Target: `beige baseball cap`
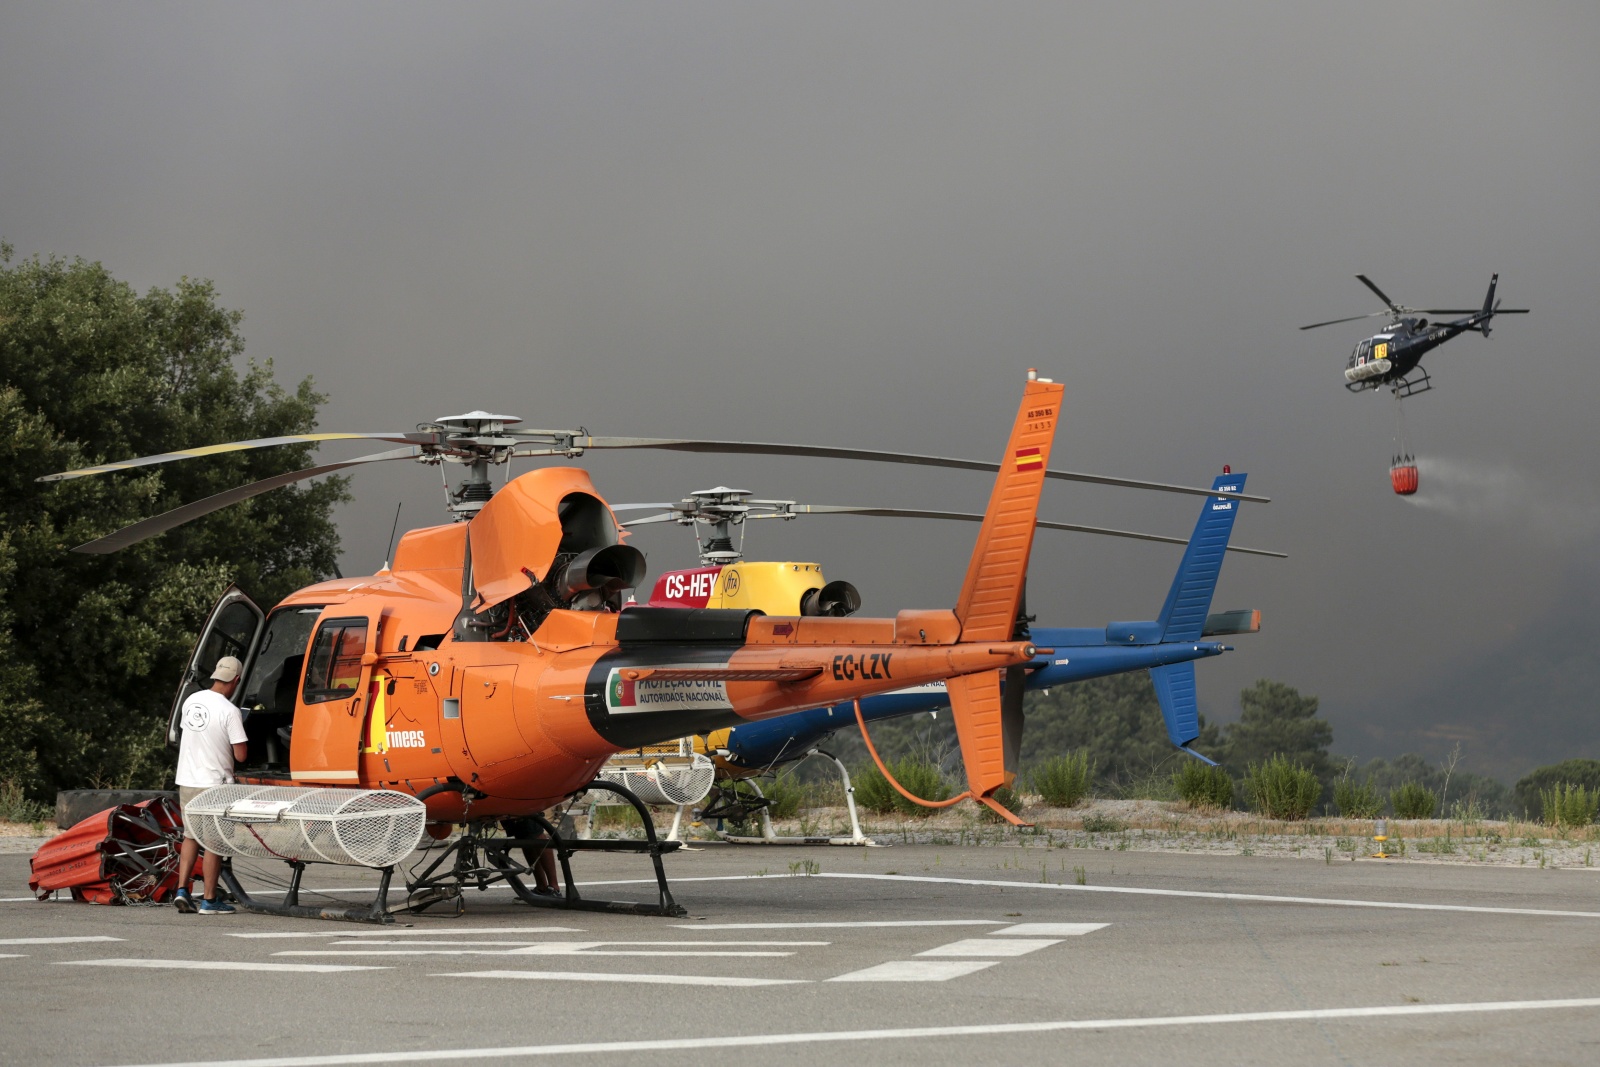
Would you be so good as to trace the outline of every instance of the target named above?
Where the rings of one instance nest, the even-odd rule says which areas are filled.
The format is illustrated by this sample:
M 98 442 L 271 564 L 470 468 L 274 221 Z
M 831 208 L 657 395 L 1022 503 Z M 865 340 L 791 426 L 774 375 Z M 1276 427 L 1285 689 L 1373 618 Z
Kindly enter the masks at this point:
M 235 681 L 241 672 L 242 664 L 236 657 L 224 656 L 218 661 L 214 670 L 211 675 L 211 680 L 227 683 Z

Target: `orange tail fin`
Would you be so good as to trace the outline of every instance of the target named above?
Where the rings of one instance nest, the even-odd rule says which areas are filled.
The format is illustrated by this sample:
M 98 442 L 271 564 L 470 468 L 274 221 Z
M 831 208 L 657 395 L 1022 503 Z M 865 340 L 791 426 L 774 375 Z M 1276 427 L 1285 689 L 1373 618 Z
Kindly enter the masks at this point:
M 1011 640 L 1022 598 L 1045 473 L 1065 388 L 1031 372 L 954 613 L 962 624 L 961 642 Z M 971 792 L 981 801 L 1011 779 L 1005 766 L 1001 708 L 1001 671 L 950 679 L 947 686 Z

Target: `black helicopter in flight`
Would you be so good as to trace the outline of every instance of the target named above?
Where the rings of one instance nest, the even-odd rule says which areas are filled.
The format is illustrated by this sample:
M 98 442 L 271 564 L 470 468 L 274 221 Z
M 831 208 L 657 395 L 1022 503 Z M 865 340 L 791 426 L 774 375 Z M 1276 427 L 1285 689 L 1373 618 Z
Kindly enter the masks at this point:
M 1486 338 L 1490 332 L 1490 321 L 1495 315 L 1528 313 L 1528 309 L 1503 309 L 1494 301 L 1498 274 L 1493 274 L 1481 309 L 1417 309 L 1396 304 L 1365 275 L 1358 273 L 1357 278 L 1387 305 L 1388 310 L 1311 324 L 1300 328 L 1304 330 L 1383 315 L 1392 319 L 1384 330 L 1356 344 L 1344 374 L 1347 389 L 1356 392 L 1389 386 L 1398 399 L 1432 389 L 1428 372 L 1419 365 L 1425 355 L 1445 342 L 1468 330 L 1479 330 Z M 1468 317 L 1445 322 L 1430 323 L 1424 315 L 1463 315 Z

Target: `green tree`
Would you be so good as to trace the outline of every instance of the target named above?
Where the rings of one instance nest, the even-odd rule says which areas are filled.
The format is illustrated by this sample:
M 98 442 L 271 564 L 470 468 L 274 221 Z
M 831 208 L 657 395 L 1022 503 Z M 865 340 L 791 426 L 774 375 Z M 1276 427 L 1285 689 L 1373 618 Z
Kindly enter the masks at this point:
M 55 789 L 102 783 L 153 785 L 171 777 L 161 738 L 178 675 L 206 610 L 231 580 L 243 586 L 264 607 L 335 570 L 338 541 L 330 509 L 348 496 L 340 479 L 270 493 L 110 556 L 70 554 L 70 548 L 132 522 L 243 483 L 310 465 L 311 445 L 249 451 L 64 482 L 38 483 L 38 476 L 94 463 L 212 443 L 311 431 L 322 399 L 307 378 L 291 393 L 275 384 L 270 363 L 237 366 L 243 351 L 239 313 L 219 307 L 211 283 L 189 279 L 139 295 L 97 263 L 36 257 L 13 264 L 11 247 L 0 245 L 0 776 L 47 801 Z
M 1276 755 L 1312 771 L 1325 786 L 1333 776 L 1333 768 L 1327 755 L 1332 736 L 1332 726 L 1317 716 L 1318 698 L 1302 695 L 1288 684 L 1262 679 L 1240 694 L 1242 713 L 1239 720 L 1227 726 L 1222 762 L 1237 776 L 1246 775 L 1253 764 L 1264 764 Z
M 1590 792 L 1600 790 L 1600 760 L 1578 758 L 1537 768 L 1518 781 L 1513 790 L 1515 807 L 1528 818 L 1537 821 L 1544 818 L 1542 795 L 1560 785 L 1585 787 Z
M 1114 788 L 1128 786 L 1157 774 L 1170 775 L 1176 760 L 1189 759 L 1172 746 L 1149 673 L 1140 671 L 1107 676 L 1029 693 L 1026 702 L 1027 715 L 1022 754 L 1024 767 L 1077 750 L 1087 751 L 1090 762 L 1099 768 L 1101 780 Z M 1220 746 L 1217 728 L 1200 718 L 1200 735 L 1192 747 L 1211 754 Z

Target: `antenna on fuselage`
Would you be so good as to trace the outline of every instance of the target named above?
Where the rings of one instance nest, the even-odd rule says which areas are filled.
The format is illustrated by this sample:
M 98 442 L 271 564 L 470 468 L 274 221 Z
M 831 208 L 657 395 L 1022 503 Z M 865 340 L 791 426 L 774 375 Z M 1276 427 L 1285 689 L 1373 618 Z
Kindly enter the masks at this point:
M 390 566 L 391 555 L 403 501 L 397 503 L 396 513 L 389 540 L 385 551 L 384 558 L 383 569 L 387 570 Z

